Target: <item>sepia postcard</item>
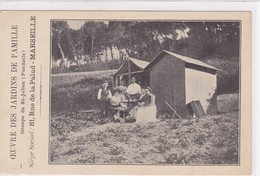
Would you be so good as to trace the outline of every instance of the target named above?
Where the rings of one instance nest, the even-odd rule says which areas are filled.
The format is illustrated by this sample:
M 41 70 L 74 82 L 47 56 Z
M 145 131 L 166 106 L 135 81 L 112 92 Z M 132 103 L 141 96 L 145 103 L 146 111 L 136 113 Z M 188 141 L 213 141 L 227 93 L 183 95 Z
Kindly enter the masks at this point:
M 251 12 L 177 12 L 155 11 L 0 11 L 1 30 L 0 34 L 1 82 L 0 157 L 0 173 L 11 174 L 89 174 L 186 175 L 251 175 L 251 146 L 251 37 Z

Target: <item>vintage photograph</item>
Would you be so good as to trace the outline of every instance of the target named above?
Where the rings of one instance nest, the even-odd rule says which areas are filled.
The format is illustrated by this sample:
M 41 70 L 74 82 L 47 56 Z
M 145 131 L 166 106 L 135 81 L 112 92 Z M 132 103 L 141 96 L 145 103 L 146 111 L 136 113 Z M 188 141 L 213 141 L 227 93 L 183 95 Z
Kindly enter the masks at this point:
M 188 21 L 118 20 L 56 20 L 52 19 L 51 23 L 50 88 L 50 109 L 49 164 L 60 165 L 82 165 L 97 164 L 104 165 L 108 164 L 135 165 L 236 165 L 240 165 L 240 43 L 241 21 Z

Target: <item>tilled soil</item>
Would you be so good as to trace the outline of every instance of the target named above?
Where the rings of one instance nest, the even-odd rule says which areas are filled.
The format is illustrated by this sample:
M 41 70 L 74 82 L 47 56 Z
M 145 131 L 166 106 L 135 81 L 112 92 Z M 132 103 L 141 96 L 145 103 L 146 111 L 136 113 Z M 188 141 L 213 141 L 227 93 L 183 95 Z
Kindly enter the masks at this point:
M 208 165 L 223 164 L 238 164 L 239 152 L 238 140 L 239 130 L 239 120 L 238 111 L 234 112 L 199 118 L 194 118 L 189 120 L 185 119 L 163 119 L 157 122 L 150 123 L 146 125 L 138 125 L 134 123 L 124 123 L 124 124 L 107 121 L 100 121 L 96 116 L 88 117 L 82 116 L 78 118 L 67 118 L 63 115 L 57 115 L 52 117 L 52 123 L 50 146 L 50 163 L 57 164 L 163 164 L 161 165 L 170 164 Z

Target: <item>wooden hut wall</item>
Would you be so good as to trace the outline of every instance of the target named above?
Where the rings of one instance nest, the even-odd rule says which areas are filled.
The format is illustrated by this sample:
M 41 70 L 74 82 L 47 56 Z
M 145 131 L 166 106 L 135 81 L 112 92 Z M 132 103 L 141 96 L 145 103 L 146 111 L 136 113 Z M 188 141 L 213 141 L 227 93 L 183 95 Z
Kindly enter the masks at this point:
M 201 70 L 198 70 L 190 68 L 185 68 L 185 80 L 186 86 L 185 84 L 186 98 L 186 104 L 188 105 L 191 101 L 195 101 L 199 100 L 200 101 L 203 108 L 206 113 L 211 115 L 217 113 L 217 97 L 216 93 L 217 87 L 217 80 L 216 71 L 209 72 L 205 72 Z
M 182 61 L 171 56 L 166 54 L 161 56 L 162 57 L 156 64 L 151 67 L 150 72 L 150 86 L 154 93 L 156 97 L 156 104 L 158 109 L 165 110 L 170 110 L 168 106 L 166 105 L 165 101 L 167 101 L 176 111 L 177 109 L 178 114 L 184 117 L 186 115 L 185 98 L 185 63 Z

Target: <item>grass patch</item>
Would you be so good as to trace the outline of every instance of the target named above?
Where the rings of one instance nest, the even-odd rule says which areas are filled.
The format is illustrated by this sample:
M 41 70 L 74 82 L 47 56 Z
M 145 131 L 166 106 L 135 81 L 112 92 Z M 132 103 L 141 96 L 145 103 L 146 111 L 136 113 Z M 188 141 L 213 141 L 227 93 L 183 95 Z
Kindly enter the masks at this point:
M 51 112 L 54 113 L 67 111 L 71 112 L 72 111 L 77 111 L 81 109 L 94 109 L 98 108 L 98 104 L 97 95 L 98 90 L 102 85 L 103 80 L 108 80 L 110 90 L 112 87 L 112 81 L 111 74 L 114 72 L 98 72 L 93 74 L 88 73 L 80 74 L 58 75 L 53 76 L 53 80 L 56 80 L 52 83 L 51 94 Z

